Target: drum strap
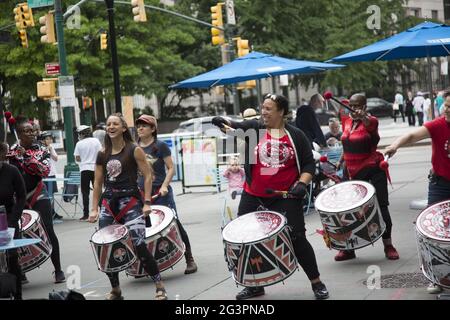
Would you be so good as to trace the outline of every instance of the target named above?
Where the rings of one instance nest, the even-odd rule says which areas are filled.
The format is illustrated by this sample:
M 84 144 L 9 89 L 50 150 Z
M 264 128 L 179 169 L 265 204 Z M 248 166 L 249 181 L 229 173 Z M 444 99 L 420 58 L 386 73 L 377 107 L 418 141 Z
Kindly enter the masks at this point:
M 32 208 L 37 201 L 37 200 L 43 189 L 44 185 L 42 181 L 40 181 L 34 190 L 30 201 L 26 203 L 29 209 L 33 209 Z
M 134 197 L 132 197 L 126 206 L 121 209 L 117 215 L 111 208 L 108 202 L 105 198 L 102 201 L 102 206 L 104 206 L 108 212 L 109 211 L 111 213 L 115 221 L 119 223 L 119 222 L 132 207 L 137 204 L 138 199 Z

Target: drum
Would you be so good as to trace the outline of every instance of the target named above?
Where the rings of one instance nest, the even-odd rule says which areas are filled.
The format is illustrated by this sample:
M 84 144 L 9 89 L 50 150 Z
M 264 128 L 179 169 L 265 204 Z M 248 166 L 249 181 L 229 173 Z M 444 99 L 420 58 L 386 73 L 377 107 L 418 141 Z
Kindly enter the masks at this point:
M 145 242 L 149 251 L 150 251 L 155 258 L 160 272 L 171 268 L 182 259 L 185 252 L 185 246 L 181 238 L 173 210 L 165 206 L 157 205 L 152 205 L 152 213 L 150 214 L 151 222 L 151 227 L 146 229 L 146 237 Z M 144 267 L 140 260 L 137 260 L 131 267 L 126 270 L 126 273 L 131 276 L 146 276 L 148 275 L 144 268 Z
M 421 212 L 416 221 L 416 235 L 420 265 L 423 273 L 431 282 L 450 289 L 450 199 L 433 205 Z
M 20 222 L 20 227 L 23 238 L 34 239 L 42 239 L 39 243 L 19 248 L 18 247 L 19 260 L 22 270 L 25 273 L 43 264 L 50 256 L 52 252 L 52 246 L 39 214 L 38 212 L 31 210 L 23 210 L 22 216 Z
M 225 255 L 225 259 L 234 279 L 237 283 L 247 287 L 266 286 L 272 285 L 282 281 L 294 273 L 297 268 L 297 261 L 294 252 L 292 243 L 288 229 L 286 217 L 276 212 L 270 211 L 258 211 L 243 215 L 233 220 L 226 225 L 222 232 Z
M 315 203 L 315 207 L 320 216 L 323 227 L 330 241 L 331 248 L 339 250 L 345 250 L 358 249 L 366 246 L 372 244 L 381 237 L 386 228 L 376 196 L 375 189 L 370 183 L 364 181 L 354 180 L 345 182 L 339 183 L 321 192 L 316 199 Z
M 90 241 L 96 262 L 100 271 L 107 273 L 112 272 L 119 272 L 126 269 L 136 261 L 136 256 L 132 240 L 127 227 L 119 224 L 113 224 L 99 230 L 93 234 Z

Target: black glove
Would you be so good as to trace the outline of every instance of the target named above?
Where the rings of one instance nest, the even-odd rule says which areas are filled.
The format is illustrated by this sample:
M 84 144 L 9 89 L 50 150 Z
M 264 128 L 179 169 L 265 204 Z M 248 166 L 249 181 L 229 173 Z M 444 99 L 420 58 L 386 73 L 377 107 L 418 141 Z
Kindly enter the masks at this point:
M 218 116 L 217 116 L 212 119 L 212 124 L 220 128 L 224 128 L 223 127 L 224 124 L 228 125 L 228 124 L 227 120 L 222 117 Z
M 300 181 L 296 181 L 290 188 L 288 191 L 289 195 L 295 198 L 302 199 L 304 198 L 307 192 L 307 185 L 304 183 Z

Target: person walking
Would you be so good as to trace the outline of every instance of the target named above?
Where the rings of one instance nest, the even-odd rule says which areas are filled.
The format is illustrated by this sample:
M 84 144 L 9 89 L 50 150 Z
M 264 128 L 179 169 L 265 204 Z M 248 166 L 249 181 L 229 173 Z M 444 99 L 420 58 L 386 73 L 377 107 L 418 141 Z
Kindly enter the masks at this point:
M 412 103 L 413 104 L 415 113 L 416 113 L 419 125 L 420 126 L 422 126 L 424 121 L 424 108 L 423 110 L 425 100 L 421 91 L 418 91 L 417 94 Z

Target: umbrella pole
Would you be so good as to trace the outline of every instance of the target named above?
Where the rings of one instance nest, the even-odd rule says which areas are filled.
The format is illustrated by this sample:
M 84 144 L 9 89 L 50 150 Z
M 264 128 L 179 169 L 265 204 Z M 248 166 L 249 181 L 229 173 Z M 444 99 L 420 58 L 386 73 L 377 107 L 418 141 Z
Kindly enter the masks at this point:
M 262 95 L 261 90 L 261 80 L 259 79 L 257 80 L 256 81 L 257 98 L 258 108 L 259 108 L 262 103 L 261 98 Z
M 431 115 L 432 119 L 436 119 L 435 118 L 434 101 L 432 80 L 432 63 L 431 58 L 428 53 L 427 57 L 428 71 L 428 87 L 430 95 L 431 105 Z

